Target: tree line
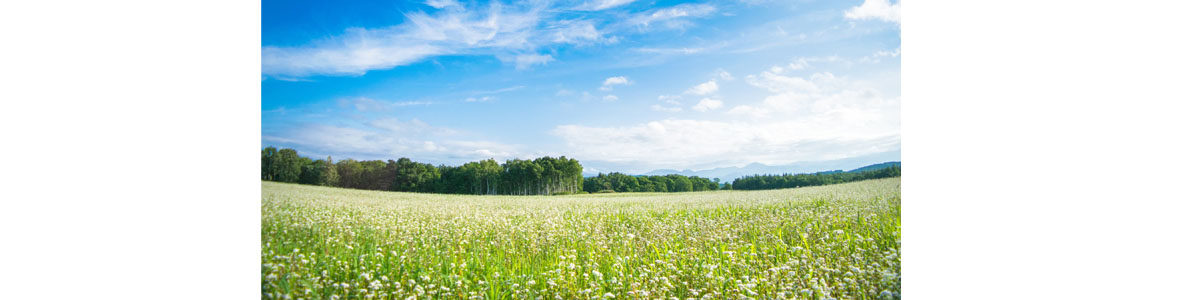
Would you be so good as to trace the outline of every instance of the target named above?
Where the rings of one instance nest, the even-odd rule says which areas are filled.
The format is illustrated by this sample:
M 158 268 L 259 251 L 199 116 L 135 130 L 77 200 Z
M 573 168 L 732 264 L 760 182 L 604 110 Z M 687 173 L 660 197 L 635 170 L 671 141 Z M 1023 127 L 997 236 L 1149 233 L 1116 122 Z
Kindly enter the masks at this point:
M 720 188 L 719 179 L 709 179 L 696 176 L 687 177 L 675 174 L 670 175 L 634 176 L 614 172 L 606 174 L 601 173 L 594 177 L 583 179 L 583 190 L 590 193 L 605 192 L 682 192 L 716 190 Z
M 330 156 L 323 160 L 299 156 L 295 149 L 267 147 L 261 151 L 261 180 L 372 190 L 457 194 L 498 195 L 536 195 L 615 192 L 678 192 L 705 191 L 722 189 L 749 190 L 775 189 L 822 185 L 900 176 L 900 166 L 892 166 L 870 171 L 830 172 L 807 174 L 758 175 L 746 176 L 736 179 L 730 184 L 721 184 L 718 178 L 709 179 L 696 176 L 670 175 L 634 176 L 615 172 L 584 179 L 582 175 L 582 166 L 576 159 L 544 157 L 531 160 L 511 159 L 501 164 L 492 159 L 471 162 L 458 166 L 435 165 L 413 161 L 408 158 L 388 161 L 343 159 L 334 163 Z
M 435 165 L 413 161 L 409 159 L 357 161 L 353 159 L 344 159 L 334 163 L 330 157 L 316 160 L 301 156 L 293 149 L 266 147 L 261 152 L 261 180 L 361 189 L 434 193 L 494 195 L 536 195 L 580 193 L 583 180 L 581 164 L 577 160 L 564 157 L 543 157 L 531 160 L 512 159 L 500 164 L 491 159 L 467 163 L 460 166 Z
M 885 168 L 875 170 L 854 172 L 828 172 L 809 174 L 758 175 L 745 176 L 734 180 L 731 185 L 733 190 L 755 190 L 789 188 L 832 184 L 881 178 L 896 177 L 901 176 L 901 170 L 899 166 L 890 166 Z

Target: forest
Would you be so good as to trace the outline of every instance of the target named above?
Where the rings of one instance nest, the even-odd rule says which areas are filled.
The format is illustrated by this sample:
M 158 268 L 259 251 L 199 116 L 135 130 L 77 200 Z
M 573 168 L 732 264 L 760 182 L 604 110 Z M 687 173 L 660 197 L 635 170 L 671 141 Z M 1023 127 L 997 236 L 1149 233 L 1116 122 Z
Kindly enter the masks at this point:
M 545 157 L 530 160 L 512 159 L 501 164 L 491 159 L 467 163 L 460 166 L 447 166 L 416 162 L 406 158 L 385 161 L 377 160 L 360 161 L 345 159 L 335 162 L 329 156 L 325 160 L 302 157 L 294 149 L 266 147 L 261 152 L 261 180 L 361 189 L 432 193 L 494 195 L 540 195 L 577 193 L 581 191 L 582 167 L 576 159 Z
M 435 165 L 413 161 L 408 158 L 386 161 L 345 159 L 333 162 L 330 156 L 322 160 L 299 156 L 295 149 L 267 147 L 261 153 L 261 180 L 372 190 L 454 194 L 499 195 L 539 195 L 620 192 L 682 192 L 720 190 L 761 190 L 823 185 L 900 176 L 900 167 L 896 165 L 879 169 L 845 172 L 838 171 L 807 174 L 756 175 L 737 178 L 730 184 L 721 184 L 718 178 L 709 179 L 696 176 L 668 175 L 638 176 L 616 173 L 601 173 L 594 177 L 583 178 L 581 162 L 564 157 L 542 157 L 531 160 L 511 159 L 501 164 L 492 159 L 471 162 L 458 166 Z
M 789 188 L 833 184 L 881 178 L 898 177 L 902 174 L 899 166 L 889 166 L 884 168 L 872 170 L 845 172 L 827 172 L 808 174 L 759 175 L 746 176 L 733 180 L 732 189 L 737 190 L 755 190 Z
M 611 173 L 605 174 L 601 173 L 594 177 L 583 179 L 583 190 L 590 193 L 607 192 L 682 192 L 718 190 L 720 186 L 718 178 L 709 179 L 696 176 L 687 177 L 675 174 L 669 175 L 635 176 L 618 173 Z

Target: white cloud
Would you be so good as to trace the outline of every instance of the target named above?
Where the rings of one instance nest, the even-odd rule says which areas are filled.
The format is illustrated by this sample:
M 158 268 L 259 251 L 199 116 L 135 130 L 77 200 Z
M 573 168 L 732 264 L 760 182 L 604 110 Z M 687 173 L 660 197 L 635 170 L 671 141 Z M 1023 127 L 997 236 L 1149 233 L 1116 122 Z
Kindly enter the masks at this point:
M 899 56 L 901 52 L 901 48 L 896 48 L 896 49 L 889 51 L 880 50 L 873 54 L 873 57 L 895 57 Z
M 601 40 L 602 34 L 597 30 L 592 22 L 588 21 L 574 21 L 566 20 L 557 22 L 549 28 L 554 38 L 553 41 L 557 43 L 580 44 L 585 44 L 596 41 Z
M 365 97 L 357 97 L 359 98 L 347 99 L 342 99 L 338 101 L 338 104 L 343 107 L 352 106 L 357 110 L 361 112 L 386 110 L 389 106 L 384 102 Z
M 817 161 L 859 156 L 899 150 L 900 144 L 899 97 L 887 97 L 868 82 L 857 82 L 825 72 L 812 73 L 806 76 L 790 74 L 784 69 L 777 73 L 768 69 L 757 75 L 747 76 L 747 82 L 770 93 L 761 102 L 736 105 L 726 111 L 722 120 L 684 120 L 668 119 L 624 126 L 603 127 L 576 125 L 559 125 L 551 133 L 564 139 L 571 153 L 580 159 L 607 164 L 636 166 L 647 169 L 666 168 L 687 168 L 702 164 L 727 166 L 753 162 L 780 164 L 802 161 Z M 716 111 L 725 105 L 708 96 L 691 108 L 701 111 Z M 654 104 L 650 108 L 656 111 L 678 111 L 679 107 Z M 676 96 L 659 96 L 660 101 L 675 100 Z
M 549 62 L 555 60 L 550 55 L 529 54 L 525 55 L 517 55 L 515 59 L 516 69 L 525 69 L 533 65 L 543 65 Z
M 626 85 L 630 84 L 631 81 L 626 78 L 627 77 L 622 76 L 618 76 L 616 77 L 610 77 L 605 80 L 603 84 L 603 85 L 607 86 L 616 85 Z
M 800 70 L 809 69 L 812 65 L 812 63 L 827 63 L 840 62 L 844 60 L 841 57 L 834 55 L 830 56 L 822 57 L 803 57 L 797 58 L 788 64 L 788 68 L 792 70 Z
M 445 149 L 444 147 L 440 147 L 436 145 L 437 144 L 431 141 L 425 141 L 423 145 L 423 149 L 426 151 L 436 151 L 440 149 Z
M 602 10 L 620 6 L 636 1 L 637 0 L 593 0 L 583 4 L 577 9 L 584 10 Z
M 892 58 L 900 56 L 900 47 L 890 51 L 885 51 L 883 50 L 877 51 L 871 55 L 862 57 L 859 61 L 865 63 L 878 63 L 883 58 Z
M 449 128 L 433 126 L 417 119 L 402 121 L 395 118 L 382 118 L 365 122 L 363 127 L 330 125 L 326 124 L 308 124 L 282 132 L 263 135 L 263 142 L 274 143 L 278 146 L 289 147 L 319 156 L 349 157 L 357 159 L 395 159 L 402 156 L 428 162 L 450 159 L 456 164 L 468 161 L 490 158 L 511 158 L 528 156 L 521 153 L 519 146 L 480 140 L 457 140 L 452 138 L 465 136 L 460 132 Z
M 393 102 L 392 106 L 408 106 L 425 105 L 429 105 L 433 103 L 429 101 L 402 101 L 400 102 Z
M 409 121 L 401 121 L 396 118 L 381 118 L 367 122 L 367 125 L 371 127 L 384 130 L 390 133 L 419 134 L 427 133 L 432 134 L 451 135 L 457 132 L 448 128 L 435 127 L 428 124 L 415 118 Z
M 767 116 L 769 112 L 765 109 L 748 105 L 739 105 L 730 109 L 727 113 L 732 115 L 736 115 L 745 116 L 753 118 L 762 118 Z
M 731 74 L 726 71 L 722 69 L 718 69 L 715 74 L 717 78 L 728 81 L 729 80 L 733 80 L 734 78 Z
M 720 100 L 708 98 L 702 98 L 696 105 L 691 108 L 697 111 L 703 112 L 720 108 L 723 106 L 723 102 Z
M 763 72 L 758 75 L 747 75 L 746 82 L 751 85 L 763 88 L 775 93 L 790 92 L 813 92 L 819 89 L 815 82 L 799 77 L 792 77 L 780 74 L 776 72 Z
M 871 87 L 853 83 L 846 79 L 827 72 L 812 73 L 807 79 L 802 77 L 768 71 L 756 76 L 747 76 L 747 83 L 773 93 L 763 98 L 759 105 L 740 105 L 729 110 L 727 114 L 762 118 L 772 114 L 786 118 L 800 117 L 821 118 L 836 118 L 849 122 L 867 122 L 882 127 L 895 126 L 898 130 L 899 118 L 899 98 L 887 98 Z
M 618 100 L 619 99 L 617 96 L 613 95 L 610 94 L 603 97 L 604 102 L 605 101 L 609 101 L 609 102 Z
M 298 45 L 266 45 L 261 48 L 261 71 L 263 75 L 280 80 L 299 80 L 314 76 L 360 76 L 372 70 L 386 70 L 445 55 L 491 55 L 520 69 L 553 62 L 552 52 L 561 44 L 583 45 L 595 43 L 616 43 L 620 37 L 605 35 L 612 33 L 629 33 L 667 28 L 681 29 L 693 24 L 688 19 L 712 15 L 717 9 L 710 4 L 685 4 L 629 15 L 616 22 L 592 15 L 581 15 L 576 11 L 543 1 L 524 1 L 508 4 L 497 2 L 483 3 L 431 0 L 424 3 L 437 9 L 430 11 L 418 10 L 403 12 L 405 20 L 394 25 L 374 28 L 352 28 Z M 628 0 L 589 1 L 591 8 L 608 9 L 632 2 Z
M 604 80 L 603 85 L 597 89 L 604 91 L 608 91 L 612 90 L 612 87 L 616 85 L 629 85 L 633 82 L 624 76 L 617 76 L 615 77 L 610 77 Z
M 685 93 L 689 94 L 698 95 L 706 95 L 711 94 L 719 90 L 719 86 L 715 80 L 711 80 L 704 83 L 695 86 L 687 90 Z
M 682 104 L 678 101 L 682 98 L 676 95 L 660 95 L 659 97 L 658 95 L 658 100 L 674 105 L 678 105 Z
M 440 9 L 451 6 L 457 6 L 461 5 L 456 1 L 454 0 L 426 0 L 425 4 L 432 7 Z
M 863 130 L 858 128 L 840 129 L 843 124 L 820 120 L 769 122 L 727 122 L 696 120 L 662 120 L 622 127 L 591 127 L 575 125 L 557 126 L 551 133 L 564 139 L 573 153 L 581 159 L 617 163 L 636 162 L 646 168 L 685 168 L 701 163 L 725 162 L 730 164 L 755 162 L 774 164 L 843 158 L 895 150 L 899 148 L 899 130 Z
M 862 4 L 852 8 L 844 12 L 844 17 L 848 19 L 859 20 L 863 20 L 876 19 L 889 22 L 899 23 L 901 18 L 900 3 L 891 4 L 889 0 L 865 0 Z
M 488 102 L 494 100 L 494 98 L 489 96 L 485 96 L 483 97 L 478 97 L 480 98 L 473 97 L 469 97 L 464 100 L 466 102 Z
M 355 98 L 338 99 L 338 105 L 342 107 L 352 107 L 361 112 L 374 112 L 387 111 L 394 107 L 398 107 L 422 105 L 429 105 L 433 102 L 425 101 L 386 101 L 378 100 L 366 97 L 359 97 Z
M 661 105 L 657 104 L 651 105 L 651 109 L 655 111 L 670 112 L 678 112 L 682 110 L 682 108 L 680 107 L 665 107 Z
M 636 48 L 633 50 L 640 52 L 646 53 L 663 54 L 693 54 L 704 51 L 706 49 L 698 48 L 693 48 L 685 47 L 683 48 Z
M 492 54 L 500 58 L 515 61 L 518 68 L 553 61 L 549 55 L 523 55 L 515 57 L 502 57 L 508 53 L 530 51 L 556 42 L 548 32 L 558 29 L 540 27 L 543 11 L 543 6 L 520 7 L 494 4 L 476 9 L 449 9 L 436 11 L 432 14 L 419 11 L 404 13 L 407 21 L 395 26 L 371 29 L 361 28 L 349 28 L 339 35 L 313 41 L 306 45 L 296 46 L 266 46 L 262 48 L 262 73 L 277 78 L 293 78 L 317 75 L 356 76 L 371 70 L 380 70 L 413 63 L 431 56 L 454 54 Z M 449 1 L 429 1 L 428 5 L 436 7 L 453 6 Z
M 681 4 L 672 7 L 656 10 L 652 12 L 643 13 L 635 15 L 628 19 L 630 24 L 644 28 L 648 28 L 650 25 L 658 23 L 667 28 L 682 28 L 692 23 L 681 19 L 688 17 L 703 17 L 711 14 L 717 10 L 714 6 L 707 4 Z
M 525 86 L 521 85 L 517 85 L 519 86 L 515 86 L 493 90 L 489 90 L 476 92 L 476 94 L 496 94 L 509 92 L 519 90 L 525 88 Z

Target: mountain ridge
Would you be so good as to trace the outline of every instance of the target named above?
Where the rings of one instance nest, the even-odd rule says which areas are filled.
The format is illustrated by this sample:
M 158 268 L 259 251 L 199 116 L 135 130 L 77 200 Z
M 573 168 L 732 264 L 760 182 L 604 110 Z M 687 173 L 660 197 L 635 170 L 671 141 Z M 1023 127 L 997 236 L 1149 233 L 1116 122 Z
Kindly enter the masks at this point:
M 867 171 L 885 168 L 894 165 L 900 165 L 899 153 L 885 153 L 826 161 L 803 161 L 773 166 L 757 162 L 753 162 L 741 167 L 723 167 L 710 169 L 696 170 L 686 169 L 682 170 L 664 169 L 653 170 L 640 175 L 666 175 L 675 174 L 687 176 L 696 176 L 708 178 L 719 178 L 721 182 L 731 182 L 737 178 L 752 175 L 823 173 L 832 172 L 846 172 Z

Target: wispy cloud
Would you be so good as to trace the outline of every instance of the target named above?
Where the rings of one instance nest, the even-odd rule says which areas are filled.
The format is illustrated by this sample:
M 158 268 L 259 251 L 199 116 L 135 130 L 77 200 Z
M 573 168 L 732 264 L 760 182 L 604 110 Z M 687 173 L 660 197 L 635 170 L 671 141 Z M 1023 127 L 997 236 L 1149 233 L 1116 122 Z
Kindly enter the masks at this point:
M 452 6 L 457 6 L 461 5 L 456 1 L 452 0 L 428 0 L 424 3 L 429 6 L 440 9 Z
M 890 51 L 886 51 L 882 50 L 876 52 L 871 55 L 860 58 L 859 62 L 866 63 L 876 63 L 880 62 L 884 58 L 892 58 L 899 57 L 901 53 L 900 47 Z
M 561 20 L 550 24 L 547 29 L 553 36 L 552 42 L 561 43 L 582 45 L 600 41 L 615 41 L 615 39 L 611 40 L 604 39 L 602 33 L 597 29 L 592 21 L 586 20 Z
M 852 8 L 844 12 L 844 17 L 848 19 L 859 20 L 865 20 L 876 19 L 889 22 L 899 23 L 901 18 L 901 12 L 899 3 L 892 4 L 889 0 L 865 0 L 862 4 Z
M 706 49 L 701 48 L 692 48 L 684 47 L 682 48 L 635 48 L 634 51 L 646 53 L 661 54 L 685 54 L 683 55 L 699 53 Z
M 497 90 L 480 91 L 473 93 L 477 95 L 486 94 L 497 94 L 509 92 L 519 90 L 525 88 L 525 86 L 521 85 L 517 85 L 519 86 L 514 86 L 505 88 L 495 89 Z
M 380 118 L 364 122 L 361 126 L 355 126 L 324 124 L 308 124 L 279 132 L 263 135 L 264 142 L 286 147 L 293 147 L 304 152 L 359 159 L 395 159 L 403 156 L 425 161 L 436 162 L 449 160 L 455 164 L 477 159 L 496 158 L 502 159 L 528 156 L 523 153 L 520 146 L 484 140 L 470 140 L 461 132 L 449 128 L 434 126 L 418 119 L 402 120 L 395 118 Z
M 603 10 L 620 6 L 636 1 L 637 0 L 591 0 L 581 5 L 576 9 L 585 10 Z
M 675 6 L 638 14 L 633 16 L 628 19 L 628 23 L 644 29 L 653 29 L 657 26 L 661 26 L 667 28 L 682 28 L 694 24 L 685 18 L 692 17 L 702 17 L 710 15 L 717 10 L 714 6 L 707 4 L 680 4 Z
M 655 111 L 668 112 L 679 112 L 683 109 L 682 108 L 677 106 L 673 107 L 665 107 L 661 105 L 657 104 L 653 104 L 655 105 L 651 105 L 651 109 Z
M 361 112 L 380 111 L 389 111 L 391 108 L 400 107 L 422 105 L 430 105 L 433 103 L 429 101 L 390 101 L 378 100 L 366 97 L 358 97 L 354 98 L 345 98 L 338 100 L 338 105 L 342 107 L 352 107 Z
M 518 69 L 525 69 L 554 62 L 553 49 L 556 45 L 586 45 L 596 43 L 614 43 L 620 39 L 609 34 L 665 28 L 683 28 L 692 25 L 690 18 L 709 16 L 717 10 L 714 6 L 707 4 L 683 4 L 630 15 L 623 23 L 574 17 L 562 18 L 571 11 L 546 2 L 521 2 L 510 5 L 497 2 L 486 4 L 466 4 L 453 1 L 430 0 L 424 4 L 437 9 L 432 11 L 413 11 L 404 13 L 404 22 L 392 26 L 377 28 L 349 28 L 340 34 L 296 46 L 263 46 L 262 51 L 262 73 L 274 79 L 296 80 L 314 76 L 360 76 L 371 70 L 384 70 L 418 62 L 430 57 L 449 55 L 490 55 Z M 628 0 L 589 1 L 585 6 L 596 10 L 613 8 L 632 2 Z M 605 29 L 597 28 L 598 23 L 607 24 Z
M 800 57 L 795 59 L 787 65 L 789 69 L 796 70 L 803 70 L 811 68 L 814 63 L 826 63 L 839 62 L 844 60 L 840 57 L 835 55 L 819 57 Z
M 680 101 L 680 97 L 675 95 L 660 95 L 657 100 L 663 101 L 669 104 L 675 105 L 679 105 L 680 104 L 679 99 Z
M 543 65 L 551 61 L 554 61 L 554 58 L 549 55 L 541 54 L 527 54 L 516 56 L 514 60 L 517 69 L 525 69 L 531 66 L 536 65 Z
M 725 81 L 734 80 L 735 78 L 729 73 L 723 69 L 717 69 L 714 73 L 715 77 Z
M 526 52 L 509 56 L 519 69 L 554 60 L 548 55 L 527 52 L 555 41 L 543 38 L 541 32 L 547 29 L 538 27 L 543 17 L 544 5 L 508 6 L 493 2 L 490 6 L 474 9 L 447 9 L 429 13 L 419 11 L 404 13 L 407 22 L 394 26 L 374 29 L 350 28 L 340 35 L 312 42 L 302 46 L 287 47 L 267 46 L 262 48 L 262 73 L 277 77 L 303 77 L 317 75 L 361 75 L 370 70 L 387 69 L 412 63 L 431 56 L 453 54 L 488 54 L 499 55 L 515 52 Z M 442 8 L 458 5 L 449 1 L 429 1 L 428 5 Z

